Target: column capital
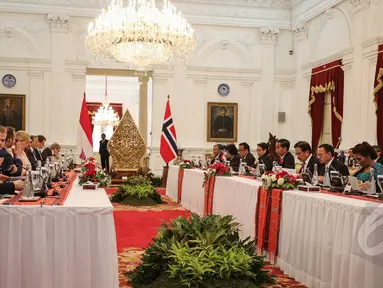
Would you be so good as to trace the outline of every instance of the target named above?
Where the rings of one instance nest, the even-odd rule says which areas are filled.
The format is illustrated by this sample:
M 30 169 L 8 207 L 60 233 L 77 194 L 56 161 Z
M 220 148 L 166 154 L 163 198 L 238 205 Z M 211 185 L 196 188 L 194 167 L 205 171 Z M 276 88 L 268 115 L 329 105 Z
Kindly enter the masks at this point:
M 41 71 L 29 71 L 28 74 L 29 78 L 32 79 L 39 79 L 43 77 L 43 72 Z
M 365 9 L 369 8 L 371 1 L 372 0 L 349 0 L 350 2 L 350 9 L 355 16 L 358 12 L 359 12 Z
M 252 87 L 254 84 L 254 82 L 246 81 L 242 81 L 244 82 L 240 82 L 240 85 L 243 87 Z
M 72 74 L 73 79 L 76 81 L 81 81 L 85 80 L 86 74 L 84 73 L 85 74 L 81 73 L 74 73 L 76 74 Z
M 65 33 L 69 30 L 68 29 L 70 18 L 70 16 L 65 14 L 48 14 L 47 16 L 47 20 L 50 25 L 51 31 L 54 32 Z
M 297 40 L 298 41 L 306 40 L 308 37 L 308 27 L 306 23 L 298 23 L 293 29 L 293 30 L 295 37 Z
M 266 45 L 275 45 L 276 41 L 277 38 L 280 32 L 280 30 L 276 28 L 260 28 L 260 32 L 261 44 Z
M 194 78 L 193 81 L 194 85 L 199 86 L 203 86 L 207 84 L 207 81 L 206 77 L 202 77 L 200 78 Z

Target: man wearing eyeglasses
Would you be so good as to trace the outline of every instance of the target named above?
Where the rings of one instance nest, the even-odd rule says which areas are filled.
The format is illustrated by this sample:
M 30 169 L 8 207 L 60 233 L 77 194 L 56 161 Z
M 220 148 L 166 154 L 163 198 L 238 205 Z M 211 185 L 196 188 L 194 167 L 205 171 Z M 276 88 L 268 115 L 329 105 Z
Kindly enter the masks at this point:
M 324 166 L 322 167 L 327 167 L 329 168 L 329 172 L 333 171 L 337 171 L 343 176 L 349 176 L 349 171 L 346 165 L 342 163 L 334 158 L 335 152 L 333 146 L 332 146 L 328 144 L 323 144 L 319 146 L 317 156 L 319 160 L 319 162 Z M 321 182 L 323 181 L 325 172 L 325 169 L 319 169 L 318 173 L 320 177 L 319 176 Z

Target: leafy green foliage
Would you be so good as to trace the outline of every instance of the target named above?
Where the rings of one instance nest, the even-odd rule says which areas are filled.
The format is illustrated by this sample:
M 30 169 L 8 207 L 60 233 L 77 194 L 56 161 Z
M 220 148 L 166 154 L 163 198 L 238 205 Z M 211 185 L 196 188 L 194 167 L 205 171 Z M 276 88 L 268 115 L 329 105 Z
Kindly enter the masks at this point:
M 238 231 L 239 224 L 234 222 L 232 216 L 209 215 L 202 218 L 192 213 L 190 220 L 180 217 L 168 224 L 163 224 L 157 236 L 143 255 L 142 264 L 133 272 L 128 275 L 135 288 L 164 287 L 172 287 L 172 282 L 177 283 L 178 287 L 210 288 L 215 287 L 236 287 L 232 283 L 236 281 L 242 282 L 243 286 L 236 286 L 241 288 L 250 287 L 260 287 L 265 283 L 273 283 L 271 276 L 261 268 L 264 266 L 264 257 L 256 254 L 255 242 L 248 239 L 241 240 Z M 163 285 L 165 277 L 168 284 Z M 231 286 L 225 286 L 225 283 L 231 283 Z
M 133 177 L 129 177 L 125 183 L 119 186 L 119 190 L 114 194 L 113 194 L 111 198 L 112 202 L 119 202 L 127 204 L 134 203 L 138 203 L 137 206 L 140 205 L 138 200 L 154 200 L 155 203 L 158 204 L 162 203 L 161 196 L 157 192 L 154 186 L 152 186 L 150 181 L 147 177 L 143 176 L 135 176 Z M 146 205 L 146 203 L 150 203 L 150 201 L 142 201 L 145 203 L 142 205 Z
M 163 178 L 161 177 L 152 177 L 150 180 L 153 186 L 156 187 L 162 187 L 162 182 Z

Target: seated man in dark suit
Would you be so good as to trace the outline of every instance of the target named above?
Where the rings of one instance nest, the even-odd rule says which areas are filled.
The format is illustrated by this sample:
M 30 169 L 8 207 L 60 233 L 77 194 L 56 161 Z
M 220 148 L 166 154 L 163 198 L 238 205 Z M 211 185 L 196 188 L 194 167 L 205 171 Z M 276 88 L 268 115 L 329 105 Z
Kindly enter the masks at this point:
M 294 149 L 295 147 L 295 153 L 298 159 L 302 162 L 302 166 L 299 172 L 299 174 L 306 173 L 310 174 L 311 177 L 314 173 L 314 169 L 315 165 L 317 165 L 318 173 L 319 175 L 319 170 L 321 165 L 319 161 L 316 156 L 312 154 L 312 152 L 310 144 L 304 141 L 300 141 L 295 144 Z
M 24 182 L 21 180 L 11 181 L 10 182 L 8 177 L 4 175 L 0 174 L 0 195 L 9 194 L 15 194 L 16 191 L 20 191 L 23 190 Z
M 37 136 L 32 136 L 31 134 L 30 138 L 31 138 L 30 146 L 29 148 L 25 150 L 25 152 L 27 156 L 29 161 L 30 161 L 32 168 L 32 170 L 35 170 L 37 166 L 37 161 L 38 161 L 37 157 L 37 153 L 35 152 Z
M 245 142 L 239 144 L 239 154 L 243 162 L 246 162 L 247 166 L 253 167 L 255 163 L 255 158 L 251 152 L 250 154 L 250 145 Z
M 7 138 L 7 130 L 4 126 L 0 126 L 0 159 L 2 159 L 1 170 L 2 174 L 17 177 L 15 176 L 20 176 L 22 172 L 22 164 L 21 160 L 14 158 L 7 150 L 5 146 L 5 145 Z
M 288 140 L 284 139 L 278 139 L 276 143 L 276 152 L 280 158 L 279 163 L 282 167 L 282 168 L 291 169 L 295 169 L 295 161 L 294 157 L 289 151 L 290 147 L 290 143 Z
M 319 146 L 318 151 L 318 158 L 323 168 L 319 170 L 320 181 L 323 181 L 325 173 L 325 166 L 329 167 L 329 172 L 333 171 L 337 171 L 343 176 L 347 176 L 349 175 L 349 171 L 347 166 L 334 158 L 335 153 L 334 149 L 331 145 L 327 144 L 323 144 Z
M 225 161 L 226 159 L 226 158 L 222 150 L 222 146 L 219 144 L 217 144 L 213 146 L 213 150 L 214 158 L 212 159 L 212 163 L 217 162 L 221 162 L 221 163 Z

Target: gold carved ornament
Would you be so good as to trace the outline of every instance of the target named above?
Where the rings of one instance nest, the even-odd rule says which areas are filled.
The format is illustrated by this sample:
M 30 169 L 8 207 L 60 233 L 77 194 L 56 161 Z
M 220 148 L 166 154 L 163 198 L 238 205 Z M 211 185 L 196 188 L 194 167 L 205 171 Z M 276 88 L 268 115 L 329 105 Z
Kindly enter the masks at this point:
M 113 160 L 112 169 L 140 169 L 142 165 L 142 158 L 146 152 L 146 145 L 130 113 L 128 109 L 127 109 L 119 124 L 115 130 L 113 135 L 108 145 L 109 150 Z
M 377 76 L 377 80 L 378 84 L 377 85 L 374 89 L 373 96 L 374 94 L 374 99 L 373 101 L 375 105 L 375 110 L 376 114 L 378 113 L 378 109 L 377 96 L 378 98 L 377 94 L 383 86 L 383 80 L 382 82 L 383 72 L 383 68 L 380 68 Z

